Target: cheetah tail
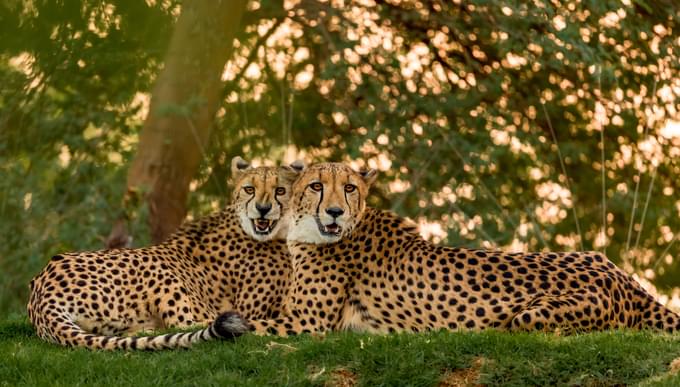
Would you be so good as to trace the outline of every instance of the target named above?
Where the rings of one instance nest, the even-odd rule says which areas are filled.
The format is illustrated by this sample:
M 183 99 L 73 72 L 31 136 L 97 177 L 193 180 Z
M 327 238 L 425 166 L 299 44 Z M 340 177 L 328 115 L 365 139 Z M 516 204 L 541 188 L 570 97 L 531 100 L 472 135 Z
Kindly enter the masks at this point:
M 47 336 L 54 341 L 66 346 L 83 347 L 94 350 L 145 350 L 152 351 L 179 348 L 188 348 L 197 343 L 219 339 L 233 339 L 248 331 L 249 327 L 242 320 L 233 318 L 235 312 L 228 312 L 219 316 L 209 327 L 192 332 L 163 334 L 154 336 L 128 337 L 98 335 L 87 332 L 71 321 L 67 320 L 57 324 Z M 54 335 L 56 330 L 63 333 Z M 38 329 L 39 334 L 42 329 Z

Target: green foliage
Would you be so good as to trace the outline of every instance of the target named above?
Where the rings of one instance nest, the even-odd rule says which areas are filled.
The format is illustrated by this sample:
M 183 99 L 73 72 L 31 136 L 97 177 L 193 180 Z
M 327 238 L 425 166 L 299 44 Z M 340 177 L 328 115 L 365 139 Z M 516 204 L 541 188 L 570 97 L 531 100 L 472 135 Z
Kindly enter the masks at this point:
M 4 242 L 0 248 L 0 310 L 22 310 L 27 300 L 28 281 L 57 252 L 101 248 L 113 220 L 118 214 L 125 181 L 126 165 L 120 161 L 131 158 L 130 136 L 135 136 L 141 125 L 138 115 L 140 105 L 133 102 L 136 94 L 147 90 L 157 70 L 158 58 L 168 38 L 172 19 L 168 10 L 133 2 L 116 6 L 116 15 L 110 15 L 100 2 L 89 3 L 43 1 L 0 4 L 0 78 L 7 87 L 0 88 L 0 202 L 0 230 Z M 108 29 L 111 18 L 120 18 L 120 27 L 102 37 L 96 32 Z M 148 239 L 141 223 L 134 228 L 140 243 Z
M 331 2 L 286 2 L 263 0 L 252 4 L 235 47 L 236 55 L 225 72 L 224 98 L 190 203 L 194 214 L 203 214 L 226 202 L 229 161 L 237 153 L 249 158 L 292 159 L 291 152 L 301 152 L 311 160 L 364 161 L 383 170 L 371 204 L 393 209 L 403 215 L 440 224 L 444 232 L 434 236 L 448 244 L 536 250 L 600 249 L 631 272 L 654 271 L 656 284 L 663 288 L 679 285 L 677 256 L 680 243 L 670 242 L 680 226 L 678 211 L 680 137 L 661 134 L 663 125 L 680 112 L 679 3 L 670 0 L 644 1 L 385 1 L 338 6 Z M 133 154 L 146 107 L 144 102 L 157 73 L 179 8 L 177 2 L 14 0 L 0 4 L 0 203 L 0 235 L 0 311 L 24 309 L 28 282 L 55 252 L 100 248 L 120 210 L 127 166 Z M 134 214 L 132 231 L 137 247 L 148 241 L 144 214 Z M 605 210 L 608 238 L 606 245 L 597 242 Z
M 355 378 L 360 385 L 410 385 L 427 386 L 436 385 L 446 374 L 470 368 L 479 370 L 479 383 L 490 386 L 561 385 L 627 385 L 641 382 L 670 385 L 678 382 L 678 378 L 667 372 L 669 363 L 680 354 L 676 337 L 642 332 L 613 332 L 562 337 L 542 334 L 506 334 L 490 331 L 482 333 L 460 333 L 440 332 L 378 336 L 336 332 L 321 339 L 305 335 L 286 339 L 248 335 L 233 342 L 214 342 L 197 346 L 192 349 L 152 353 L 95 352 L 78 349 L 66 349 L 40 341 L 26 322 L 15 319 L 0 323 L 0 385 L 137 385 L 322 385 L 332 380 L 340 370 Z

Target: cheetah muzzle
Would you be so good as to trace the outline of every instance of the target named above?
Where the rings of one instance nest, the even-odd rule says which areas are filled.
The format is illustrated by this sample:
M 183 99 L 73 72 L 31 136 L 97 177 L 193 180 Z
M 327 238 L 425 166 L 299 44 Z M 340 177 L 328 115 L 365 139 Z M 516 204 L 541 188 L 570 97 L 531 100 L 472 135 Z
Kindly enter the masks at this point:
M 269 235 L 275 228 L 278 222 L 279 221 L 263 218 L 258 218 L 254 219 L 250 219 L 256 234 L 264 236 Z
M 315 217 L 316 222 L 320 232 L 322 235 L 332 237 L 339 237 L 342 233 L 343 229 L 341 225 L 334 221 L 332 223 L 325 225 L 322 223 L 318 217 Z

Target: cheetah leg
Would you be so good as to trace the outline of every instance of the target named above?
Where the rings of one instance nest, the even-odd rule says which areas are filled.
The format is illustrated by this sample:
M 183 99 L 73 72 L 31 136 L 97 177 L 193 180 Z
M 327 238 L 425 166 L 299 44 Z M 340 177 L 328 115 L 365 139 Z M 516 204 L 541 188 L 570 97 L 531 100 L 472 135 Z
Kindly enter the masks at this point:
M 332 330 L 335 324 L 332 316 L 339 317 L 340 306 L 335 306 L 326 311 L 307 309 L 302 311 L 295 309 L 286 311 L 282 317 L 267 320 L 261 319 L 246 320 L 237 313 L 231 312 L 222 315 L 217 319 L 222 319 L 224 328 L 221 334 L 227 337 L 231 336 L 235 337 L 249 331 L 257 335 L 269 335 L 286 336 L 295 335 L 303 333 L 321 333 Z M 342 305 L 342 298 L 340 298 L 338 305 Z
M 557 329 L 562 329 L 568 332 L 579 331 L 587 331 L 595 329 L 603 329 L 611 327 L 608 309 L 610 305 L 601 295 L 586 294 L 582 291 L 558 295 L 541 295 L 530 302 L 525 309 L 520 310 L 511 321 L 509 328 L 516 331 L 543 330 L 551 331 Z
M 325 276 L 315 278 L 311 269 L 307 271 L 300 270 L 292 275 L 293 281 L 289 285 L 289 289 L 284 306 L 285 313 L 281 317 L 267 320 L 259 319 L 246 320 L 236 312 L 221 315 L 218 319 L 223 322 L 221 335 L 227 336 L 230 334 L 234 337 L 241 335 L 247 330 L 259 335 L 271 335 L 286 336 L 304 333 L 319 333 L 331 330 L 336 327 L 342 316 L 342 312 L 347 300 L 345 292 L 346 285 L 338 279 Z M 319 291 L 308 284 L 316 282 L 323 291 Z
M 190 295 L 185 292 L 181 286 L 177 285 L 170 287 L 168 292 L 161 294 L 155 299 L 154 303 L 157 315 L 161 321 L 164 328 L 185 328 L 197 325 L 209 325 L 217 313 L 208 313 L 205 306 L 192 301 Z

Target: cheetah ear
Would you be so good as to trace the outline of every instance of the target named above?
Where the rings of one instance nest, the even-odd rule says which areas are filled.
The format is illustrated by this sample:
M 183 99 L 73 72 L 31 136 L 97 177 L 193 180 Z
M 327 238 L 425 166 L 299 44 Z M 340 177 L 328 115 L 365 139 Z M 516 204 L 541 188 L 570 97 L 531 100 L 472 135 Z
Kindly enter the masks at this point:
M 375 181 L 377 177 L 377 170 L 373 169 L 365 169 L 367 170 L 362 170 L 358 172 L 366 184 L 370 187 Z
M 288 179 L 291 183 L 305 170 L 306 166 L 303 160 L 295 160 L 289 165 L 281 166 L 282 176 Z
M 232 177 L 233 179 L 237 179 L 242 173 L 251 168 L 251 165 L 245 160 L 239 156 L 237 156 L 232 159 L 231 164 L 231 169 Z

